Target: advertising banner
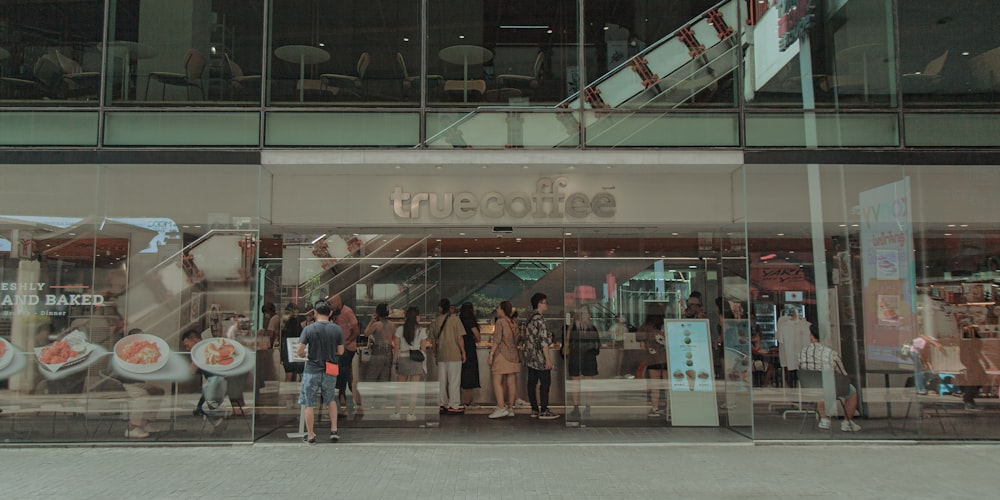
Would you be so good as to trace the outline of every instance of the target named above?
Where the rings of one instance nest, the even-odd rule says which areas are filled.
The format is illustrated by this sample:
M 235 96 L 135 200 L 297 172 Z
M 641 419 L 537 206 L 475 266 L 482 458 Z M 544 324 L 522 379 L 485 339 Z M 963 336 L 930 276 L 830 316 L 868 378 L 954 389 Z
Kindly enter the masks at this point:
M 860 232 L 863 287 L 863 303 L 866 350 L 869 359 L 896 362 L 900 361 L 897 352 L 902 342 L 912 340 L 915 323 L 915 298 L 912 218 L 909 177 L 899 181 L 862 192 L 859 198 L 861 222 Z
M 667 321 L 665 325 L 669 355 L 668 364 L 671 375 L 671 391 L 704 392 L 714 393 L 713 365 L 712 356 L 713 348 L 710 338 L 708 320 L 688 320 L 686 321 Z

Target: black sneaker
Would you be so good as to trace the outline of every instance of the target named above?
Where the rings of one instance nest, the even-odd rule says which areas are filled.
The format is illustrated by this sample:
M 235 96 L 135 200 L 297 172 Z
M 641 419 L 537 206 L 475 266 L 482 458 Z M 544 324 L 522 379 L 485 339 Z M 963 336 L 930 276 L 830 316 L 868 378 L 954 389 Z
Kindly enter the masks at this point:
M 539 411 L 535 409 L 533 409 L 530 413 L 530 417 L 533 418 L 538 418 L 539 416 Z
M 964 408 L 968 411 L 981 411 L 984 409 L 983 408 L 974 404 L 970 403 L 966 403 Z
M 309 438 L 308 435 L 304 435 L 302 439 L 304 443 L 312 445 L 316 444 L 316 442 L 315 435 L 313 438 Z
M 542 412 L 538 415 L 539 420 L 552 420 L 560 418 L 560 415 L 553 413 L 547 410 Z
M 340 437 L 337 431 L 331 431 L 329 439 L 331 443 L 335 443 L 340 441 Z

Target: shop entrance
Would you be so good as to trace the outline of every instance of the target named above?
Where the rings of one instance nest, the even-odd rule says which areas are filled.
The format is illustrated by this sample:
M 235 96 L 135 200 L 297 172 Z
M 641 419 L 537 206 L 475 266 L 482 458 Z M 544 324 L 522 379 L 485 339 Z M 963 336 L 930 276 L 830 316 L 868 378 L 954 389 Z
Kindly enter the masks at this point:
M 532 295 L 542 292 L 548 300 L 545 321 L 557 345 L 550 351 L 554 363 L 549 405 L 562 426 L 673 426 L 671 375 L 676 370 L 688 385 L 686 372 L 665 364 L 663 322 L 690 317 L 704 321 L 706 362 L 696 374 L 713 399 L 701 425 L 750 431 L 749 376 L 743 369 L 750 350 L 745 337 L 721 335 L 719 296 L 723 314 L 730 316 L 747 302 L 745 245 L 741 231 L 699 231 L 677 227 L 580 227 L 516 228 L 464 227 L 460 228 L 298 229 L 284 233 L 269 257 L 262 252 L 264 302 L 299 305 L 303 315 L 315 301 L 338 293 L 355 314 L 363 332 L 381 309 L 389 312 L 386 321 L 402 326 L 407 308 L 417 308 L 421 327 L 429 328 L 435 318 L 440 298 L 448 298 L 457 310 L 471 303 L 480 338 L 467 374 L 478 375 L 478 388 L 462 393 L 462 403 L 468 403 L 465 418 L 439 413 L 439 374 L 431 352 L 421 382 L 399 381 L 385 340 L 376 338 L 370 355 L 362 348 L 353 365 L 359 402 L 347 390 L 344 426 L 391 427 L 433 427 L 468 426 L 471 418 L 487 426 L 497 401 L 487 360 L 495 332 L 496 308 L 504 301 L 511 301 L 519 325 L 530 319 Z M 276 416 L 261 415 L 260 421 L 286 427 L 295 421 L 294 405 L 280 402 L 294 398 L 297 384 L 285 381 L 284 367 L 277 366 L 270 387 L 277 387 Z M 513 410 L 517 418 L 529 419 L 526 369 L 521 369 Z M 742 407 L 746 416 L 729 410 Z

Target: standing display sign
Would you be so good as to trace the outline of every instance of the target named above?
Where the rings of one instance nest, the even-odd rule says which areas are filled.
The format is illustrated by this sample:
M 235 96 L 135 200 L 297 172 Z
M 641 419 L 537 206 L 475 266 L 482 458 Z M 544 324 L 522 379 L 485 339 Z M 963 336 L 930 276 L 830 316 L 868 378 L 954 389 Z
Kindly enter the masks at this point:
M 670 374 L 670 389 L 671 421 L 673 426 L 719 426 L 718 411 L 713 372 L 713 347 L 711 341 L 709 320 L 705 319 L 667 319 L 664 325 L 667 339 L 668 357 L 668 366 Z
M 871 360 L 899 362 L 898 353 L 900 343 L 913 339 L 916 324 L 915 279 L 910 189 L 909 177 L 862 192 L 859 198 L 861 221 L 860 239 L 861 243 L 864 310 L 864 326 L 867 356 Z

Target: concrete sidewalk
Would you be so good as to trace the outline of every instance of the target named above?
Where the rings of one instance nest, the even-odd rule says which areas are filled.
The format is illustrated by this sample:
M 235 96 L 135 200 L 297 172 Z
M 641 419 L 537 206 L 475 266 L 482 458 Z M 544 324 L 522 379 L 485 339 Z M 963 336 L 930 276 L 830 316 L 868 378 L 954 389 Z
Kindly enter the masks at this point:
M 742 498 L 993 498 L 1000 486 L 1000 447 L 994 444 L 945 445 L 879 444 L 653 444 L 627 443 L 487 444 L 384 442 L 365 444 L 304 444 L 296 443 L 201 447 L 17 448 L 1 449 L 0 483 L 5 498 L 144 498 L 369 498 L 393 500 L 412 498 L 542 498 L 551 499 Z

